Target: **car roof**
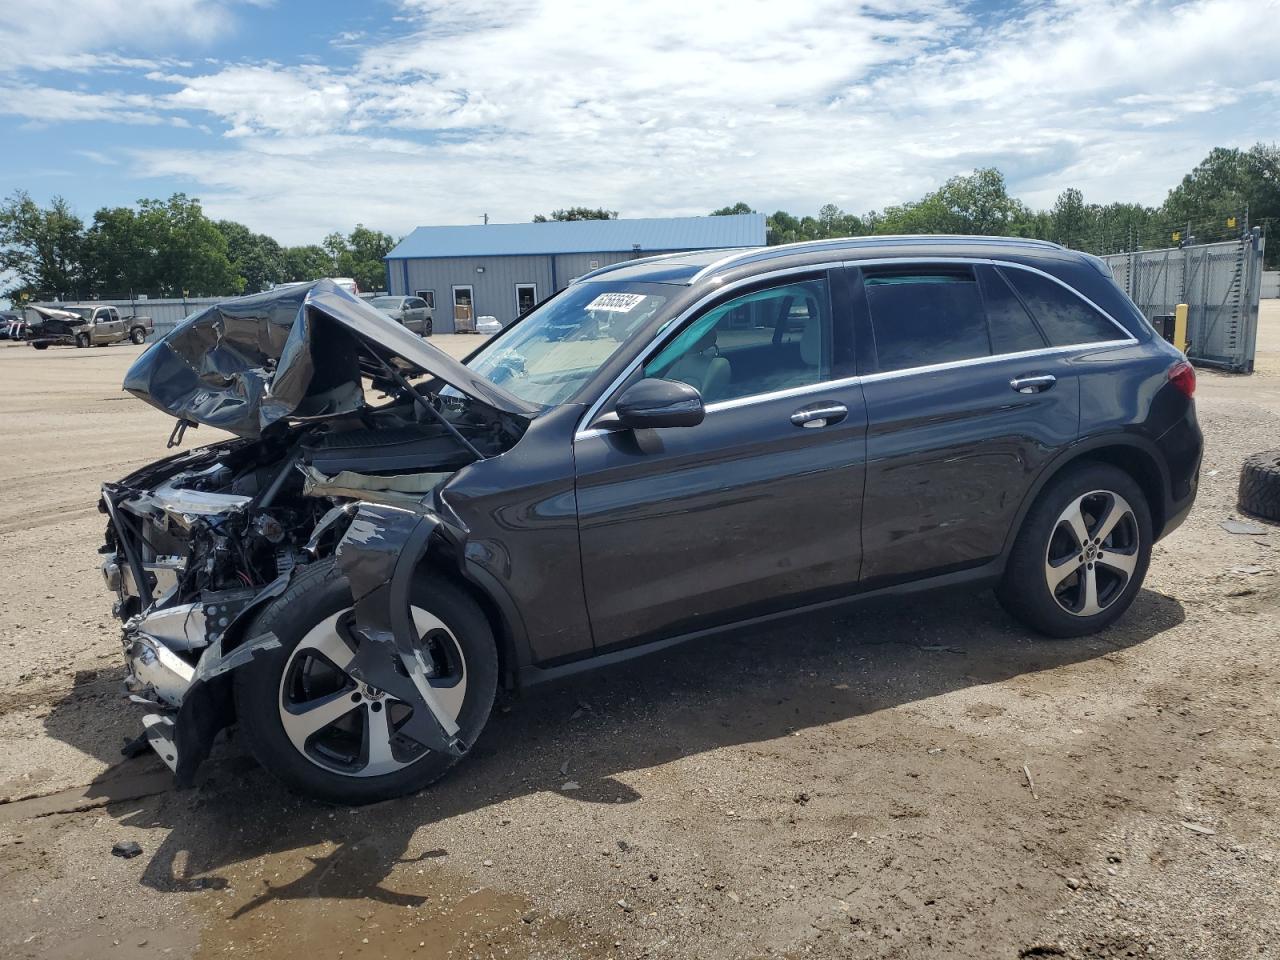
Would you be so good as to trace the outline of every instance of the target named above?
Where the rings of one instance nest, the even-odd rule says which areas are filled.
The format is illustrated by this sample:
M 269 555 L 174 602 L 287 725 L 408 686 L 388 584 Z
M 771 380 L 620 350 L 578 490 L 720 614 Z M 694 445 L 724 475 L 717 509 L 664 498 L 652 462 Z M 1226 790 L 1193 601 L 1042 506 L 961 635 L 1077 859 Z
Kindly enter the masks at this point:
M 748 267 L 768 264 L 780 267 L 834 259 L 857 260 L 934 257 L 962 257 L 985 259 L 1004 253 L 1022 258 L 1042 257 L 1079 259 L 1085 256 L 1048 241 L 1027 238 L 947 235 L 902 235 L 835 238 L 764 247 L 695 251 L 625 261 L 600 268 L 579 278 L 575 282 L 603 280 L 659 282 L 688 285 L 730 273 L 741 274 Z

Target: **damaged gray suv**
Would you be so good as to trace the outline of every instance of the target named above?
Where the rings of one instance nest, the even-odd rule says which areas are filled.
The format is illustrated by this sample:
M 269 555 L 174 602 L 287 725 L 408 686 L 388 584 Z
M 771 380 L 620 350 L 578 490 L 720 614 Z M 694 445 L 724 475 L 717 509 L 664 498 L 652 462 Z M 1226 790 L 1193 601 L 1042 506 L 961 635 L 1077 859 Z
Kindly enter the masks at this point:
M 199 424 L 236 437 L 175 455 L 103 487 L 105 580 L 118 601 L 131 697 L 146 708 L 138 750 L 149 744 L 188 783 L 220 730 L 234 722 L 263 766 L 295 790 L 329 801 L 358 804 L 421 789 L 463 757 L 484 728 L 499 686 L 515 689 L 723 630 L 864 597 L 960 584 L 993 585 L 1003 606 L 1036 631 L 1061 638 L 1098 631 L 1123 614 L 1141 587 L 1153 543 L 1181 523 L 1194 501 L 1201 448 L 1191 367 L 1152 330 L 1097 259 L 1034 240 L 875 238 L 629 260 L 582 277 L 459 362 L 326 280 L 229 301 L 190 317 L 135 361 L 124 387 L 177 419 L 171 443 Z

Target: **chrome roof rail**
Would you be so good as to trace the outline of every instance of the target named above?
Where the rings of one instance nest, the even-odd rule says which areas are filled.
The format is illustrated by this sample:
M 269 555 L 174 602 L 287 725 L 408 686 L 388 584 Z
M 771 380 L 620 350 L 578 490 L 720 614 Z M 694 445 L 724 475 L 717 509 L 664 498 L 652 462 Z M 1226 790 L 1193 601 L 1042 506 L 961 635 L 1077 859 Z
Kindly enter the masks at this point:
M 1049 249 L 1065 249 L 1061 245 L 1048 241 L 1031 238 L 955 235 L 866 235 L 855 237 L 828 238 L 741 250 L 714 262 L 696 273 L 689 281 L 691 285 L 732 265 L 796 253 L 811 249 L 820 250 L 833 246 L 842 245 L 850 249 L 869 246 L 904 246 L 938 244 L 984 244 L 1004 246 L 1023 245 Z

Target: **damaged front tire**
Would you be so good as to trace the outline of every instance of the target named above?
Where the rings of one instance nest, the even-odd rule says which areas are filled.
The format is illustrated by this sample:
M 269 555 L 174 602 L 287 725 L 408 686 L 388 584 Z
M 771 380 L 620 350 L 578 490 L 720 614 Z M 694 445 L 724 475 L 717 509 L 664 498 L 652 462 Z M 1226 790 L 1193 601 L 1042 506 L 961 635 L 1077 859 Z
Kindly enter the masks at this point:
M 234 691 L 239 727 L 259 763 L 293 790 L 332 803 L 363 804 L 418 791 L 438 779 L 457 761 L 452 755 L 428 749 L 402 733 L 413 707 L 352 677 L 346 670 L 363 640 L 353 626 L 350 585 L 332 560 L 313 564 L 290 588 L 266 607 L 248 631 L 249 637 L 271 631 L 282 645 L 235 674 Z M 410 591 L 417 654 L 438 701 L 457 722 L 461 739 L 473 743 L 490 715 L 499 674 L 496 647 L 488 619 L 468 595 L 446 579 L 418 571 Z

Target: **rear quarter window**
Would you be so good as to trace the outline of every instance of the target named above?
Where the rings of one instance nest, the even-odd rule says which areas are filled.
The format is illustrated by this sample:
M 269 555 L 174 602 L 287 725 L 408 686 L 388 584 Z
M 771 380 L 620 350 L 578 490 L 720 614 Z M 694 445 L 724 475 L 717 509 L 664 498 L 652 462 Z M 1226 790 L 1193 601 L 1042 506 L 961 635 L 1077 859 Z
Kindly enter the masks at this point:
M 1066 287 L 1043 275 L 1020 269 L 1001 269 L 1001 273 L 1005 276 L 1035 319 L 1052 346 L 1064 346 L 1122 339 L 1126 336 L 1114 323 Z

